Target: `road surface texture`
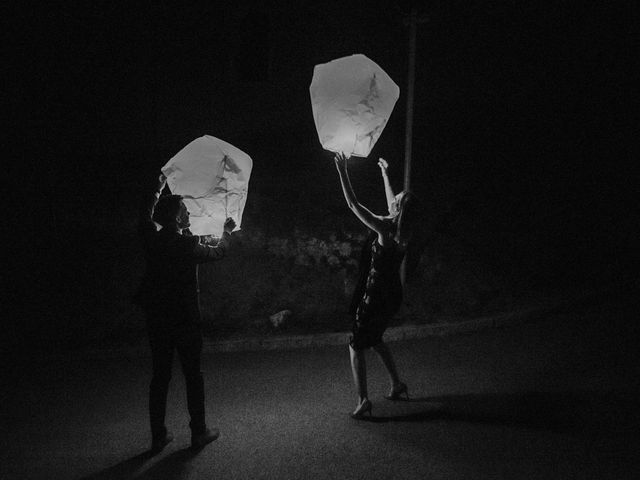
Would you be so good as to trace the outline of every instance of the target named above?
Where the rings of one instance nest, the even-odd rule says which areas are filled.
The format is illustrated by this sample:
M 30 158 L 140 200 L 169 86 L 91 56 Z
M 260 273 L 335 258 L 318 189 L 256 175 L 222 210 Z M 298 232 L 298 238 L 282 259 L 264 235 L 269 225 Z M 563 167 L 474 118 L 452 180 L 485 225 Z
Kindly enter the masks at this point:
M 191 452 L 184 384 L 176 358 L 168 403 L 167 423 L 176 440 L 157 456 L 148 455 L 147 391 L 150 374 L 150 358 L 141 357 L 97 358 L 87 353 L 74 353 L 17 367 L 5 373 L 2 392 L 0 476 L 3 480 L 50 479 L 306 479 L 640 479 L 640 415 L 638 411 L 638 299 L 614 295 L 552 313 L 527 324 L 462 335 L 427 338 L 390 343 L 403 378 L 409 385 L 410 401 L 390 402 L 382 397 L 389 390 L 385 373 L 372 351 L 367 356 L 373 412 L 371 421 L 354 421 L 348 415 L 356 400 L 352 384 L 346 345 L 282 351 L 211 353 L 203 356 L 208 422 L 221 430 L 220 438 L 197 453 Z

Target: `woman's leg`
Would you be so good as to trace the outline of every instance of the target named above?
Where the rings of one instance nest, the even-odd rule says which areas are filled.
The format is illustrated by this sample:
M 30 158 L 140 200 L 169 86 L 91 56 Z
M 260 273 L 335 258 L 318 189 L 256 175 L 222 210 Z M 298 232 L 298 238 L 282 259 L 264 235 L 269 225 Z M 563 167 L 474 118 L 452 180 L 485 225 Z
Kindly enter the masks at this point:
M 359 398 L 359 402 L 361 403 L 368 398 L 365 353 L 362 349 L 355 350 L 350 344 L 349 348 L 351 365 L 353 377 Z
M 372 347 L 378 355 L 388 372 L 390 379 L 391 383 L 391 387 L 397 387 L 401 383 L 393 357 L 390 351 L 387 346 L 384 342 L 380 342 L 377 346 Z

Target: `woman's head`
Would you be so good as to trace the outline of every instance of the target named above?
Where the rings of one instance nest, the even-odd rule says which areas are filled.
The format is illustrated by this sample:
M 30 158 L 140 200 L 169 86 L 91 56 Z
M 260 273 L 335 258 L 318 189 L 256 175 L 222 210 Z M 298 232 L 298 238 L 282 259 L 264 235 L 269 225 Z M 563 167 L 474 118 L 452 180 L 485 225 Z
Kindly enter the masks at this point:
M 394 200 L 391 204 L 389 210 L 389 214 L 392 216 L 396 216 L 399 214 L 401 201 L 404 196 L 406 192 L 404 191 L 403 191 L 394 196 Z
M 396 230 L 395 239 L 399 246 L 405 251 L 404 266 L 406 277 L 408 280 L 414 275 L 420 262 L 420 259 L 427 244 L 427 232 L 425 229 L 425 217 L 422 204 L 412 192 L 407 191 L 402 193 L 402 197 L 399 199 L 398 206 L 399 214 L 393 219 L 396 226 Z
M 396 226 L 396 232 L 395 239 L 402 247 L 406 247 L 415 234 L 420 222 L 421 216 L 421 208 L 420 203 L 415 195 L 410 191 L 404 191 L 396 195 L 396 199 L 393 203 L 392 208 L 397 213 L 393 220 Z

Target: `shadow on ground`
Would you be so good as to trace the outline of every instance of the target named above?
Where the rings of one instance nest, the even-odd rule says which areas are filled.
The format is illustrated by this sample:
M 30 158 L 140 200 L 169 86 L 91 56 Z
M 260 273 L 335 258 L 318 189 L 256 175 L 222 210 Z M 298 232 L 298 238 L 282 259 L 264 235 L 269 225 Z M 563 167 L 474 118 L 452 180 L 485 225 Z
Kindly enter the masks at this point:
M 113 466 L 94 474 L 82 478 L 81 480 L 128 480 L 134 478 L 138 480 L 152 480 L 156 479 L 169 480 L 184 478 L 185 472 L 188 469 L 190 460 L 196 456 L 199 452 L 187 448 L 172 453 L 161 459 L 156 463 L 145 471 L 141 472 L 147 462 L 149 462 L 155 455 L 150 451 L 144 452 L 121 462 Z
M 415 422 L 450 421 L 532 428 L 558 433 L 577 433 L 596 432 L 613 434 L 638 433 L 640 429 L 640 415 L 637 408 L 637 395 L 630 391 L 613 391 L 609 392 L 528 392 L 513 394 L 477 394 L 414 398 L 399 401 L 408 405 L 421 405 L 419 410 L 395 416 L 374 416 L 367 419 L 373 422 Z

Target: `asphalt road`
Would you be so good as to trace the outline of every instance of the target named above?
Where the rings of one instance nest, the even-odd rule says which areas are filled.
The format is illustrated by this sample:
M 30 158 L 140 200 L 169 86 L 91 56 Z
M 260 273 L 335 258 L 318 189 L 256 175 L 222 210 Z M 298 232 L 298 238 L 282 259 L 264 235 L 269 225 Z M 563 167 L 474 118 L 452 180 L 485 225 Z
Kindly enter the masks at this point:
M 556 313 L 534 323 L 471 334 L 390 343 L 402 375 L 410 389 L 411 401 L 391 402 L 382 398 L 388 387 L 384 371 L 372 352 L 368 357 L 373 420 L 356 422 L 347 415 L 355 405 L 346 346 L 284 351 L 206 354 L 204 360 L 208 423 L 221 429 L 221 438 L 195 455 L 188 449 L 189 437 L 184 384 L 176 362 L 168 403 L 167 423 L 177 439 L 154 458 L 145 452 L 150 442 L 147 424 L 147 388 L 150 372 L 149 358 L 98 359 L 79 353 L 5 370 L 2 393 L 0 472 L 1 479 L 202 479 L 315 478 L 338 479 L 610 479 L 640 478 L 640 416 L 638 409 L 637 299 L 612 299 Z

